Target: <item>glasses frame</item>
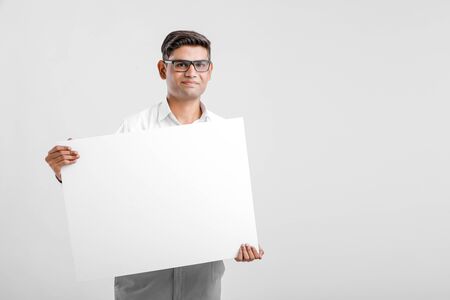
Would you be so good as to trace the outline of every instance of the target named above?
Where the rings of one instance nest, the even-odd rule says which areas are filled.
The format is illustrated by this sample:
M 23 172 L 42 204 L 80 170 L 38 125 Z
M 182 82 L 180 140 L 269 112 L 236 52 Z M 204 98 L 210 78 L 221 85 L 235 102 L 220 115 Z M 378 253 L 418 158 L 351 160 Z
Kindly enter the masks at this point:
M 188 65 L 185 71 L 174 71 L 177 72 L 187 72 L 190 68 L 191 65 L 193 65 L 195 70 L 200 73 L 207 72 L 209 71 L 212 61 L 210 60 L 197 60 L 193 61 L 187 60 L 163 60 L 164 63 L 169 63 L 173 64 L 177 62 L 184 62 Z M 198 71 L 195 65 L 196 62 L 208 62 L 208 69 L 204 71 Z

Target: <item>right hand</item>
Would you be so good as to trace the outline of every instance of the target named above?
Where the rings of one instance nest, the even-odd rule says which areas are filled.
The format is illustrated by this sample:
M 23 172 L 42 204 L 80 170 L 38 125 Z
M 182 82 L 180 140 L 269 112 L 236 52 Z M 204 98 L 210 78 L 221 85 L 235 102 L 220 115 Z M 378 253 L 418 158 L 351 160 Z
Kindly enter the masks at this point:
M 52 148 L 48 153 L 45 159 L 54 172 L 57 177 L 62 181 L 61 174 L 61 168 L 65 165 L 69 165 L 75 163 L 80 156 L 77 151 L 72 150 L 70 146 L 65 146 L 57 145 Z

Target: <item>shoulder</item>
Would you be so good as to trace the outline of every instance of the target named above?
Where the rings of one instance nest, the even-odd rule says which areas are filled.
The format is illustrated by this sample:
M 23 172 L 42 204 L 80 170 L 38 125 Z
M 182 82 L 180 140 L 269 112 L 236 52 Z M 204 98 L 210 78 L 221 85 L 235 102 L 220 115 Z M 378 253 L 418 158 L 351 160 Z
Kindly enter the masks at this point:
M 135 131 L 144 131 L 149 129 L 157 116 L 158 107 L 159 103 L 133 114 L 131 114 L 125 117 L 120 127 L 116 133 L 123 133 Z

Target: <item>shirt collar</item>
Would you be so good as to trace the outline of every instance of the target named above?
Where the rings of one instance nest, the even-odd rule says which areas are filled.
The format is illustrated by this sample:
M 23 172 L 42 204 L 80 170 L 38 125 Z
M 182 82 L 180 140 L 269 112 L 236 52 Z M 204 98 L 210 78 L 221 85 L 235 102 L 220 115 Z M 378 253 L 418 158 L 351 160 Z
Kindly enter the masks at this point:
M 159 105 L 158 119 L 160 122 L 166 118 L 169 117 L 173 118 L 174 121 L 176 121 L 176 117 L 175 116 L 171 111 L 168 102 L 167 98 L 163 101 L 162 101 L 160 107 Z M 210 119 L 210 115 L 209 117 L 208 111 L 205 105 L 202 101 L 200 101 L 200 105 L 202 113 L 202 114 L 198 120 L 197 120 L 193 122 L 200 121 L 209 121 Z

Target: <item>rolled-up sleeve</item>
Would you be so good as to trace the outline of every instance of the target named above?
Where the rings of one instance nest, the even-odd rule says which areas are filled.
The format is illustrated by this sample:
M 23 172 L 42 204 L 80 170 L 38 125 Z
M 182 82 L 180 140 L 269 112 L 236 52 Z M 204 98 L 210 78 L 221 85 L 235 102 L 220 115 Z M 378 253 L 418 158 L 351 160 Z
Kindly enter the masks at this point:
M 124 120 L 121 125 L 115 133 L 115 134 L 119 134 L 129 132 L 129 128 L 127 123 L 126 120 Z

